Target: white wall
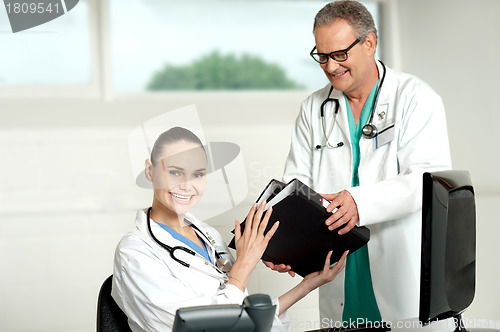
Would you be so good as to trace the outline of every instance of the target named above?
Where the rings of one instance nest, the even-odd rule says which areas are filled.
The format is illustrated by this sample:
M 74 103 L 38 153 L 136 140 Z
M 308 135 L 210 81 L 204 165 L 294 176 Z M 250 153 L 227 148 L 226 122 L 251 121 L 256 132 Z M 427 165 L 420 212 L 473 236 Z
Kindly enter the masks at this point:
M 497 100 L 500 89 L 500 64 L 498 60 L 500 56 L 500 22 L 497 16 L 500 11 L 500 2 L 493 0 L 470 1 L 462 0 L 455 1 L 447 0 L 402 0 L 397 3 L 399 10 L 401 57 L 403 70 L 418 75 L 429 83 L 442 96 L 446 108 L 453 168 L 469 170 L 477 195 L 477 286 L 475 302 L 464 315 L 469 317 L 500 320 L 500 286 L 497 281 L 500 270 L 498 256 L 500 245 L 497 237 L 500 233 L 499 221 L 500 211 L 500 155 L 496 144 L 500 143 L 500 138 L 496 133 L 496 125 L 500 120 L 500 107 Z
M 127 135 L 137 124 L 156 115 L 190 104 L 196 104 L 207 138 L 212 141 L 230 141 L 240 144 L 247 169 L 250 192 L 246 201 L 218 218 L 210 220 L 229 239 L 233 219 L 241 219 L 261 188 L 271 177 L 280 177 L 288 149 L 291 129 L 301 101 L 307 92 L 244 93 L 185 93 L 117 98 L 109 102 L 88 99 L 34 100 L 29 98 L 0 100 L 0 262 L 0 331 L 94 331 L 97 293 L 101 283 L 112 271 L 113 250 L 121 235 L 132 228 L 135 209 L 150 204 L 150 192 L 133 186 L 127 152 Z M 497 172 L 500 165 L 495 127 L 500 119 L 497 98 L 500 50 L 499 24 L 494 15 L 500 12 L 500 3 L 494 0 L 464 1 L 401 0 L 391 2 L 399 16 L 399 39 L 390 42 L 400 46 L 399 55 L 391 60 L 403 70 L 415 74 L 428 82 L 442 95 L 446 107 L 454 168 L 469 170 L 477 193 L 477 288 L 475 300 L 466 317 L 500 320 L 500 287 L 496 279 L 500 271 L 497 254 L 500 250 L 498 215 L 500 211 L 500 177 Z M 278 294 L 297 281 L 259 267 L 249 283 L 250 291 Z M 312 293 L 290 312 L 298 330 L 307 329 L 306 323 L 317 320 L 316 294 Z
M 292 125 L 301 100 L 305 98 L 308 93 L 267 93 L 246 92 L 205 94 L 183 93 L 119 99 L 109 103 L 95 100 L 0 100 L 1 119 L 0 124 L 0 154 L 3 160 L 0 177 L 0 259 L 3 268 L 0 277 L 0 331 L 91 331 L 94 327 L 97 295 L 100 284 L 111 273 L 114 248 L 122 235 L 132 229 L 136 209 L 148 206 L 151 202 L 151 192 L 134 186 L 129 163 L 127 140 L 129 132 L 140 123 L 154 116 L 192 103 L 196 104 L 208 141 L 232 141 L 241 147 L 248 175 L 249 193 L 246 201 L 233 210 L 209 221 L 221 231 L 229 242 L 234 219 L 243 219 L 249 207 L 263 186 L 271 177 L 281 177 L 283 161 L 286 157 Z M 270 273 L 261 268 L 254 275 L 250 286 L 252 290 L 275 294 L 276 290 L 261 286 Z M 282 288 L 283 283 L 276 274 L 272 274 L 274 286 Z M 315 310 L 314 301 L 307 306 Z M 28 313 L 33 319 L 22 319 Z M 289 281 L 284 275 L 281 280 Z

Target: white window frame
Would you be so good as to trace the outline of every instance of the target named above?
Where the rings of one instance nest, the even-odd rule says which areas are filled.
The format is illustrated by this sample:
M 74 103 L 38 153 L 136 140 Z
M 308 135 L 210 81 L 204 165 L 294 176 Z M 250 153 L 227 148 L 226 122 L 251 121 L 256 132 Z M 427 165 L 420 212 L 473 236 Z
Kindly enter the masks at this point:
M 75 98 L 92 99 L 100 99 L 108 102 L 113 100 L 140 96 L 142 97 L 163 95 L 163 97 L 169 96 L 173 98 L 189 96 L 217 96 L 226 95 L 242 96 L 246 95 L 247 91 L 188 91 L 184 92 L 174 91 L 165 91 L 117 92 L 113 91 L 111 53 L 110 14 L 110 0 L 88 0 L 89 9 L 91 80 L 90 84 L 76 85 L 50 85 L 46 86 L 40 85 L 4 86 L 0 87 L 0 99 L 23 99 L 27 97 L 41 99 Z M 399 69 L 401 62 L 399 48 L 398 17 L 397 0 L 365 0 L 365 2 L 376 2 L 380 4 L 381 20 L 379 28 L 384 41 L 383 53 L 387 63 L 392 67 Z M 261 91 L 263 95 L 273 94 L 277 95 L 282 94 L 288 96 L 295 91 L 286 91 L 274 90 L 272 91 Z M 259 91 L 253 90 L 247 93 L 253 96 Z M 304 90 L 299 90 L 294 92 L 303 96 Z
M 0 99 L 17 99 L 34 98 L 38 99 L 69 98 L 88 98 L 95 99 L 106 95 L 103 90 L 106 85 L 105 78 L 109 76 L 105 67 L 106 51 L 107 47 L 103 47 L 106 36 L 107 20 L 105 17 L 108 0 L 87 0 L 89 9 L 89 33 L 91 80 L 89 84 L 72 84 L 30 85 L 0 86 Z M 65 15 L 71 15 L 70 11 L 69 13 Z

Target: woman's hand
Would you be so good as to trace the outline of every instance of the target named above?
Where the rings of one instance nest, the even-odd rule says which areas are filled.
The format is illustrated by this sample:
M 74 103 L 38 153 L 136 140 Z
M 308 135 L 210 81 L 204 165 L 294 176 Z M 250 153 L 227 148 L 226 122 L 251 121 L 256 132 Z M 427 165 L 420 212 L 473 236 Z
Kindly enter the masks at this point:
M 279 226 L 279 222 L 275 223 L 268 232 L 264 235 L 272 210 L 272 206 L 268 209 L 263 217 L 262 217 L 266 202 L 263 202 L 257 209 L 257 204 L 253 205 L 247 216 L 243 233 L 241 231 L 241 227 L 238 221 L 235 222 L 235 242 L 237 258 L 231 270 L 229 283 L 236 285 L 242 290 L 245 289 L 250 275 L 257 263 L 261 258 L 271 238 L 274 234 Z
M 309 292 L 328 282 L 332 281 L 345 266 L 347 256 L 349 251 L 345 251 L 337 263 L 330 267 L 330 261 L 332 250 L 327 254 L 324 265 L 323 270 L 311 273 L 304 277 L 302 281 L 306 286 Z
M 339 260 L 334 266 L 330 266 L 330 259 L 332 252 L 331 250 L 326 257 L 324 266 L 322 270 L 308 274 L 299 284 L 283 295 L 279 297 L 279 316 L 291 306 L 308 294 L 308 293 L 322 285 L 335 279 L 338 274 L 345 266 L 346 257 L 348 253 L 346 250 Z

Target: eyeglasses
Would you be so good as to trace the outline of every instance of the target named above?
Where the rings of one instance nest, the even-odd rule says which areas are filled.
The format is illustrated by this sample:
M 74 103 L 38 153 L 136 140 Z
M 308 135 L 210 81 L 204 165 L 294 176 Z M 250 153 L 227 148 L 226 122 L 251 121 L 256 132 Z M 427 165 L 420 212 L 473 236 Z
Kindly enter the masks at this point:
M 321 53 L 313 52 L 316 50 L 316 46 L 314 47 L 310 53 L 311 57 L 317 62 L 321 64 L 326 64 L 330 58 L 338 62 L 343 62 L 347 60 L 348 58 L 348 51 L 361 41 L 361 38 L 357 38 L 351 45 L 345 49 L 344 50 L 340 50 L 329 53 Z

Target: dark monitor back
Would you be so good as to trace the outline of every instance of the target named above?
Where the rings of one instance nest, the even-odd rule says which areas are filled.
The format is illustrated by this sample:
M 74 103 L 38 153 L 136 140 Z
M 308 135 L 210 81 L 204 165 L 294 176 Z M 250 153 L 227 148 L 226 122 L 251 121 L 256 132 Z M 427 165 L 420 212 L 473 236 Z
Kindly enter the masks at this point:
M 420 308 L 419 319 L 424 325 L 431 321 L 453 317 L 464 311 L 473 301 L 475 290 L 476 231 L 475 222 L 475 203 L 474 192 L 468 171 L 452 171 L 425 173 L 423 177 L 422 234 Z

